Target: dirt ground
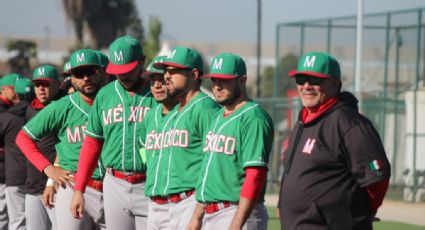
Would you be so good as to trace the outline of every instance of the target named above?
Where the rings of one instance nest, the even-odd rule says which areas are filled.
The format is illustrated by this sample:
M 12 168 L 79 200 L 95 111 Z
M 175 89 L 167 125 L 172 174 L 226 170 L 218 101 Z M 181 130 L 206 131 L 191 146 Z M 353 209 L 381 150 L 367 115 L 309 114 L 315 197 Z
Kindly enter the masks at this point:
M 412 203 L 399 201 L 385 200 L 383 204 L 380 208 L 378 212 L 377 217 L 383 220 L 395 221 L 399 222 L 425 226 L 425 203 Z M 276 207 L 278 200 L 278 195 L 266 195 L 265 200 L 267 206 Z

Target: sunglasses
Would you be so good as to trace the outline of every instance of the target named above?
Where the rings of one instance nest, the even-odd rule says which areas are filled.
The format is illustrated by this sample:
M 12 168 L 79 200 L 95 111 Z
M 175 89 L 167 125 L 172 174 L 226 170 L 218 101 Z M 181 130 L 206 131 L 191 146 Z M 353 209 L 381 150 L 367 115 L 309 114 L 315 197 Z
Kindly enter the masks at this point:
M 299 75 L 301 76 L 296 76 L 295 79 L 297 85 L 303 85 L 307 82 L 311 85 L 316 85 L 314 86 L 320 85 L 323 81 L 325 79 L 311 76 Z
M 46 81 L 34 81 L 33 83 L 35 88 L 37 88 L 41 86 L 45 87 L 46 88 L 50 86 L 50 82 Z
M 94 68 L 86 68 L 82 69 L 72 70 L 72 74 L 75 78 L 80 79 L 85 78 L 83 77 L 87 76 L 89 77 L 98 73 L 98 69 Z
M 166 84 L 166 80 L 163 78 L 153 78 L 155 79 L 151 79 L 150 82 L 150 86 L 153 87 L 155 86 L 156 82 L 159 82 L 161 85 L 162 86 Z

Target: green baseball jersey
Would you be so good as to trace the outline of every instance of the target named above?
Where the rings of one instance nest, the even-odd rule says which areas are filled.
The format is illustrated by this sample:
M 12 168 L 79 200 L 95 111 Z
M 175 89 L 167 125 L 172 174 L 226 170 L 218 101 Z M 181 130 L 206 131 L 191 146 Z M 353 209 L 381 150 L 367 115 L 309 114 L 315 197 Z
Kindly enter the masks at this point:
M 48 134 L 53 133 L 57 136 L 59 141 L 55 146 L 61 168 L 72 172 L 76 172 L 77 168 L 80 150 L 85 136 L 84 132 L 87 126 L 88 116 L 92 107 L 85 102 L 84 102 L 78 91 L 51 103 L 43 109 L 23 127 L 23 131 L 31 138 L 38 141 L 39 139 Z M 92 178 L 97 179 L 102 179 L 104 175 L 104 170 L 99 160 L 97 169 L 93 173 Z
M 201 172 L 196 189 L 196 199 L 200 202 L 206 203 L 223 201 L 238 202 L 240 195 L 240 191 L 245 179 L 244 167 L 267 167 L 267 164 L 272 146 L 274 137 L 274 130 L 272 121 L 270 117 L 257 103 L 250 101 L 229 115 L 224 117 L 224 109 L 219 111 L 211 125 L 207 135 L 205 136 L 203 149 L 204 155 Z
M 162 113 L 164 105 L 160 104 L 148 112 L 145 119 L 149 121 L 142 124 L 143 129 L 142 133 L 146 133 L 146 135 L 143 139 L 144 148 L 147 160 L 147 177 L 144 191 L 146 196 L 165 196 L 164 190 L 166 179 L 166 172 L 168 161 L 168 148 L 163 148 L 164 145 L 167 146 L 165 139 L 169 136 L 171 128 L 171 121 L 178 111 L 178 106 L 164 116 Z
M 89 116 L 88 124 L 86 134 L 94 138 L 104 140 L 101 156 L 104 167 L 126 172 L 146 172 L 146 167 L 139 150 L 142 147 L 139 141 L 139 135 L 141 135 L 141 125 L 147 112 L 155 105 L 157 104 L 147 86 L 141 93 L 136 93 L 132 95 L 127 91 L 123 87 L 118 81 L 114 81 L 102 88 L 98 93 L 94 102 L 93 107 Z
M 203 145 L 202 139 L 206 134 L 214 115 L 220 108 L 220 107 L 213 99 L 203 92 L 201 92 L 190 100 L 173 118 L 170 129 L 166 135 L 166 141 L 162 147 L 168 150 L 168 155 L 166 173 L 166 182 L 164 190 L 164 194 L 174 194 L 189 190 L 195 189 L 198 176 L 200 172 L 203 155 L 202 149 Z

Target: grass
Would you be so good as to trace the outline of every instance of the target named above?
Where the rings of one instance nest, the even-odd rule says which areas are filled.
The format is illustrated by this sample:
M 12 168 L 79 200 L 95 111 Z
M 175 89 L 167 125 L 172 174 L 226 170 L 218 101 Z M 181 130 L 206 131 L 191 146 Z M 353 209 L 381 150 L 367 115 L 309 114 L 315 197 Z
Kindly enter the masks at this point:
M 374 225 L 374 230 L 424 230 L 425 226 L 421 226 L 403 223 L 391 221 L 381 221 L 379 222 L 375 222 Z M 278 218 L 277 218 L 275 209 L 269 207 L 268 210 L 269 216 L 268 229 L 271 230 L 280 230 L 280 223 Z

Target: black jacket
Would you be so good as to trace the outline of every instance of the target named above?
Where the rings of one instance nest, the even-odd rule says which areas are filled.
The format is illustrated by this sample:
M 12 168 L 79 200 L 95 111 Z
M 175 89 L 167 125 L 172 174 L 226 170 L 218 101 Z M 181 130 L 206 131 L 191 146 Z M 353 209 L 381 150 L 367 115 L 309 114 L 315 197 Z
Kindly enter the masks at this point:
M 5 162 L 5 181 L 7 186 L 16 186 L 25 184 L 26 176 L 26 159 L 15 143 L 15 139 L 22 127 L 25 123 L 25 113 L 28 103 L 24 101 L 20 102 L 20 103 L 9 108 L 6 112 L 0 113 L 0 139 L 4 140 L 5 148 L 4 146 Z
M 36 169 L 34 165 L 27 161 L 27 172 L 26 189 L 26 193 L 35 195 L 40 194 L 44 191 L 47 179 L 47 176 Z M 42 138 L 38 141 L 36 143 L 41 152 L 46 156 L 49 161 L 53 163 L 56 156 L 56 152 L 55 145 L 57 143 L 57 139 L 55 135 L 49 135 Z M 28 121 L 36 115 L 41 109 L 35 109 L 30 105 L 27 109 L 26 116 L 26 120 Z
M 3 138 L 0 138 L 0 184 L 4 184 L 5 182 L 5 162 L 4 147 L 5 143 Z M 9 109 L 9 106 L 5 104 L 1 99 L 0 102 L 0 114 L 1 114 Z M 1 119 L 0 122 L 1 124 Z
M 284 154 L 284 175 L 282 179 L 279 204 L 282 220 L 282 229 L 288 230 L 295 229 L 372 229 L 369 199 L 365 187 L 376 182 L 386 179 L 390 177 L 390 166 L 378 134 L 369 120 L 357 112 L 357 101 L 351 93 L 341 93 L 338 97 L 338 102 L 333 106 L 311 122 L 304 124 L 299 120 L 291 134 L 287 150 Z M 381 167 L 375 168 L 371 167 L 375 163 Z

